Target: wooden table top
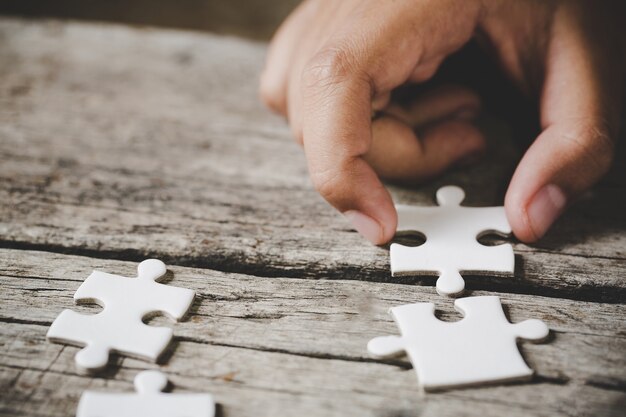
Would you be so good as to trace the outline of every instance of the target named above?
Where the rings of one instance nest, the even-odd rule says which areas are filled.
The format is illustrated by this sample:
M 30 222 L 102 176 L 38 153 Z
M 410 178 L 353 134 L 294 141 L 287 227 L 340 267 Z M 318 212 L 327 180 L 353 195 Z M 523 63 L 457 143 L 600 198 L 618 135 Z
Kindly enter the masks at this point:
M 356 234 L 310 186 L 303 155 L 283 120 L 267 112 L 257 100 L 257 81 L 266 45 L 236 38 L 189 32 L 43 20 L 31 21 L 2 18 L 0 22 L 0 323 L 0 414 L 8 416 L 73 416 L 83 390 L 132 391 L 132 380 L 140 369 L 161 368 L 171 379 L 174 392 L 211 392 L 224 416 L 440 416 L 472 414 L 491 416 L 621 415 L 626 407 L 626 186 L 622 159 L 612 173 L 571 209 L 542 241 L 532 246 L 512 241 L 517 260 L 514 278 L 466 277 L 467 295 L 500 295 L 510 322 L 538 317 L 550 327 L 551 335 L 544 344 L 520 343 L 522 355 L 537 374 L 529 381 L 419 395 L 415 373 L 407 359 L 378 360 L 367 354 L 366 345 L 371 337 L 399 332 L 386 309 L 410 302 L 434 302 L 443 320 L 458 320 L 451 301 L 435 294 L 433 277 L 391 278 L 388 247 L 373 247 Z M 161 258 L 169 267 L 171 284 L 194 289 L 198 295 L 188 319 L 176 325 L 161 316 L 149 322 L 173 327 L 174 343 L 159 365 L 113 355 L 109 369 L 92 377 L 78 373 L 72 360 L 78 348 L 46 342 L 47 327 L 64 308 L 96 313 L 98 306 L 74 306 L 73 293 L 93 269 L 134 277 L 137 263 L 149 257 Z M 390 187 L 396 203 L 432 204 L 435 189 L 445 184 L 459 184 L 467 191 L 466 205 L 499 205 L 520 152 L 512 144 L 507 126 L 499 120 L 485 121 L 492 147 L 485 161 L 417 188 Z

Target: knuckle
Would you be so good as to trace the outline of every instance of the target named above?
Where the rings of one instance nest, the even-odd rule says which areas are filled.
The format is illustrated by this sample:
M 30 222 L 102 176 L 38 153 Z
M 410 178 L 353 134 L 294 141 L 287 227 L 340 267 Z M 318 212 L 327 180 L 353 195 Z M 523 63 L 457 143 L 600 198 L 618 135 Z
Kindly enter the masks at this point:
M 355 60 L 352 53 L 349 48 L 341 47 L 334 47 L 325 49 L 318 53 L 308 62 L 303 71 L 302 75 L 303 85 L 306 87 L 323 87 L 328 86 L 349 78 L 355 73 Z

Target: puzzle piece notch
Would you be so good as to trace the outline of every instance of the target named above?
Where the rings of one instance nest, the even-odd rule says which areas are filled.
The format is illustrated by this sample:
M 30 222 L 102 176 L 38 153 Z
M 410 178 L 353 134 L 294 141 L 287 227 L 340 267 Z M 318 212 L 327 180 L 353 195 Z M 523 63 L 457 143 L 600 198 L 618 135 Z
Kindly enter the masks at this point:
M 450 323 L 438 320 L 434 314 L 434 303 L 419 303 L 393 307 L 390 311 L 400 330 L 402 336 L 385 336 L 372 339 L 368 344 L 368 351 L 374 356 L 386 358 L 396 356 L 403 353 L 407 354 L 416 371 L 420 388 L 424 390 L 432 390 L 500 381 L 526 379 L 534 373 L 526 364 L 520 354 L 517 345 L 518 339 L 539 341 L 548 336 L 549 330 L 543 321 L 532 319 L 513 324 L 508 321 L 503 311 L 499 298 L 495 296 L 483 296 L 459 299 L 455 301 L 455 308 L 465 316 L 460 321 Z
M 195 296 L 192 290 L 165 285 L 156 282 L 166 274 L 165 264 L 159 260 L 151 259 L 139 263 L 137 277 L 131 278 L 95 271 L 84 281 L 74 295 L 76 302 L 94 302 L 104 306 L 104 310 L 97 314 L 89 315 L 77 313 L 71 310 L 64 310 L 51 325 L 47 335 L 48 339 L 54 342 L 85 346 L 74 358 L 80 371 L 87 372 L 98 371 L 106 366 L 111 351 L 146 360 L 156 361 L 169 343 L 173 334 L 172 328 L 147 326 L 142 321 L 145 317 L 158 312 L 162 312 L 176 320 L 182 319 L 191 305 Z
M 454 296 L 462 292 L 466 285 L 460 273 L 473 273 L 483 275 L 510 276 L 514 273 L 514 253 L 511 245 L 486 246 L 479 243 L 477 239 L 485 234 L 494 233 L 504 236 L 511 234 L 511 230 L 503 207 L 464 207 L 460 205 L 464 198 L 464 190 L 455 186 L 446 186 L 439 189 L 436 196 L 439 206 L 431 207 L 396 205 L 398 216 L 397 232 L 417 231 L 425 237 L 425 243 L 417 247 L 408 247 L 394 242 L 390 247 L 390 259 L 392 276 L 413 275 L 425 275 L 440 274 L 435 287 L 440 295 Z
M 439 206 L 445 207 L 450 206 L 460 206 L 465 198 L 465 193 L 461 187 L 455 186 L 445 186 L 438 189 L 436 193 L 436 200 Z
M 153 370 L 141 371 L 134 379 L 134 385 L 137 393 L 106 393 L 90 391 L 83 393 L 78 406 L 77 417 L 135 417 L 139 416 L 162 417 L 214 417 L 215 411 L 215 404 L 210 394 L 186 394 L 162 393 L 168 383 L 166 375 L 159 371 Z

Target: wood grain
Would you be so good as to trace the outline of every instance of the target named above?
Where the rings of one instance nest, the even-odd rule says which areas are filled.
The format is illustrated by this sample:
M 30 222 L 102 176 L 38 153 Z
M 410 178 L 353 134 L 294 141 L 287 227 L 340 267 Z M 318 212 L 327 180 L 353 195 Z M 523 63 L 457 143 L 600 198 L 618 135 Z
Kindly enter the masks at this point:
M 420 398 L 417 394 L 416 376 L 405 358 L 389 361 L 372 359 L 365 350 L 368 339 L 383 334 L 394 334 L 398 331 L 385 310 L 391 306 L 418 301 L 436 301 L 442 320 L 457 320 L 459 316 L 429 288 L 378 283 L 361 283 L 356 289 L 353 282 L 342 280 L 295 280 L 287 278 L 260 278 L 203 269 L 171 267 L 168 283 L 197 290 L 198 297 L 188 320 L 174 325 L 175 341 L 171 352 L 166 355 L 164 369 L 174 380 L 176 387 L 188 390 L 210 389 L 229 415 L 269 415 L 280 404 L 288 415 L 342 415 L 349 414 L 378 415 L 388 401 L 398 405 L 405 415 L 419 415 L 419 410 L 458 411 L 472 401 L 480 401 L 482 414 L 499 416 L 505 408 L 514 414 L 541 415 L 568 409 L 566 398 L 574 392 L 585 397 L 600 392 L 584 407 L 601 410 L 600 401 L 622 401 L 626 387 L 624 310 L 616 305 L 574 301 L 523 295 L 500 294 L 511 322 L 532 318 L 543 319 L 551 329 L 551 338 L 544 344 L 523 343 L 521 348 L 527 361 L 538 372 L 532 383 L 451 391 Z M 73 293 L 93 268 L 131 276 L 135 274 L 136 263 L 27 251 L 0 250 L 0 266 L 0 282 L 5 294 L 0 316 L 3 321 L 1 367 L 6 374 L 19 369 L 21 379 L 36 374 L 41 382 L 34 387 L 36 398 L 44 392 L 55 398 L 70 394 L 74 404 L 84 388 L 130 389 L 130 382 L 137 370 L 152 366 L 137 360 L 113 357 L 113 367 L 103 375 L 115 381 L 90 380 L 76 373 L 74 358 L 77 348 L 45 342 L 47 327 L 62 309 L 70 308 L 87 313 L 100 311 L 96 306 L 74 306 Z M 9 390 L 15 412 L 33 411 L 50 401 L 45 396 L 33 404 L 25 405 L 17 399 L 26 394 L 21 384 L 11 383 Z M 540 397 L 538 402 L 520 407 L 525 398 Z M 169 320 L 161 318 L 150 323 L 173 326 Z

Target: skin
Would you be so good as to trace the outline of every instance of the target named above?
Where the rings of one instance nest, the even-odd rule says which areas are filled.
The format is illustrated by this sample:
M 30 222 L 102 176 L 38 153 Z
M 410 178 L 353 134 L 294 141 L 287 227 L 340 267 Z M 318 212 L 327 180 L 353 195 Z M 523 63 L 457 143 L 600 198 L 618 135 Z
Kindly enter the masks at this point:
M 619 1 L 457 0 L 305 0 L 282 24 L 271 43 L 261 83 L 261 96 L 269 107 L 287 117 L 295 138 L 304 148 L 312 182 L 321 195 L 351 221 L 356 230 L 376 245 L 386 243 L 395 235 L 397 212 L 380 178 L 415 183 L 437 176 L 452 166 L 472 161 L 485 150 L 484 136 L 471 122 L 480 110 L 480 98 L 467 88 L 447 86 L 418 97 L 408 108 L 390 102 L 390 92 L 404 84 L 427 82 L 436 72 L 444 59 L 475 38 L 495 57 L 504 72 L 539 105 L 541 132 L 524 155 L 512 177 L 505 199 L 505 211 L 516 237 L 530 243 L 542 237 L 571 201 L 598 181 L 608 170 L 612 162 L 622 102 L 623 61 L 624 51 L 619 25 L 626 15 Z

